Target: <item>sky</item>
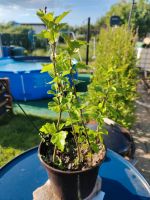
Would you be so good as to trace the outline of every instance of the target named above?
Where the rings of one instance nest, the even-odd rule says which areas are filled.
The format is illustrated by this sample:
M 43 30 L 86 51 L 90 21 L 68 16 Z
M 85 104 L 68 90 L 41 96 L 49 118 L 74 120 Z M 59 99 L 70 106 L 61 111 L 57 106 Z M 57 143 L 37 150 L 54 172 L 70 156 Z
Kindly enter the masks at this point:
M 40 23 L 40 21 L 36 14 L 37 9 L 42 8 L 46 6 L 48 7 L 48 11 L 51 12 L 51 11 L 56 13 L 56 15 L 60 14 L 62 12 L 67 10 L 71 10 L 70 14 L 63 20 L 71 25 L 78 25 L 76 26 L 82 25 L 86 22 L 88 17 L 91 17 L 91 22 L 93 23 L 102 16 L 106 13 L 113 4 L 118 2 L 118 0 L 0 0 L 0 23 L 5 23 L 9 21 L 15 21 L 21 23 Z

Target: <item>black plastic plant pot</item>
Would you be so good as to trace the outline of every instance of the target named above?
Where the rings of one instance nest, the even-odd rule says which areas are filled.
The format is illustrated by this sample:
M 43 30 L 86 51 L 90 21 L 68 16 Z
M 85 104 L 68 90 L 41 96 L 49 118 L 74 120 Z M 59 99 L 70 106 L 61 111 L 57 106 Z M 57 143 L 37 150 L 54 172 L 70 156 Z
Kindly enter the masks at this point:
M 102 162 L 102 161 L 97 165 L 89 169 L 80 171 L 64 171 L 56 169 L 50 166 L 44 162 L 41 156 L 45 152 L 46 146 L 43 142 L 39 146 L 39 148 L 38 155 L 41 162 L 47 170 L 49 178 L 52 182 L 53 187 L 54 191 L 61 200 L 78 200 L 83 199 L 89 196 L 92 192 L 95 186 L 98 174 L 99 168 Z

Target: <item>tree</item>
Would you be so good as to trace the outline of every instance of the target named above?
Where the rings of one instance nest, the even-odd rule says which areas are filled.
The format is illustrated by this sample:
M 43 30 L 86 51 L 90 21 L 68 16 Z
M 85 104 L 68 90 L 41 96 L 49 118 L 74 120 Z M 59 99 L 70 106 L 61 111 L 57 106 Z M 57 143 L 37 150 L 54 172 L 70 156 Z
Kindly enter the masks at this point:
M 131 19 L 131 28 L 132 26 L 133 30 L 137 30 L 138 28 L 138 34 L 140 38 L 144 37 L 148 34 L 146 33 L 150 33 L 150 2 L 147 0 L 138 0 L 134 6 Z M 110 17 L 113 15 L 117 15 L 121 17 L 121 22 L 122 24 L 126 24 L 128 23 L 128 19 L 131 8 L 131 0 L 130 2 L 126 1 L 122 1 L 122 2 L 116 4 L 112 6 L 110 10 L 106 13 L 106 15 L 99 20 L 98 20 L 96 24 L 100 26 L 104 25 L 105 24 L 109 25 L 110 21 Z

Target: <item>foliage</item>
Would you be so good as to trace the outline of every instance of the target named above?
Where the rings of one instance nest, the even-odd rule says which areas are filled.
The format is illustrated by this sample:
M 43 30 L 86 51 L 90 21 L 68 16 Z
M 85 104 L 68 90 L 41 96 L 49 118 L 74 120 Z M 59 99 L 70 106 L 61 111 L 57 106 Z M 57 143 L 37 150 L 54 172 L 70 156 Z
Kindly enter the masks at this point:
M 73 77 L 76 72 L 75 68 L 78 69 L 88 67 L 83 63 L 79 63 L 75 66 L 72 63 L 75 54 L 78 54 L 79 48 L 85 44 L 83 41 L 69 39 L 66 35 L 63 35 L 66 45 L 62 51 L 58 53 L 56 44 L 60 35 L 60 31 L 65 24 L 60 21 L 70 12 L 65 12 L 58 16 L 54 16 L 53 12 L 45 14 L 43 10 L 38 10 L 37 14 L 45 25 L 46 25 L 47 29 L 42 31 L 39 35 L 41 37 L 47 39 L 49 44 L 50 44 L 52 63 L 44 64 L 41 73 L 49 73 L 53 80 L 48 84 L 52 84 L 51 89 L 47 92 L 54 95 L 53 100 L 49 102 L 48 107 L 51 110 L 60 113 L 56 123 L 47 123 L 40 128 L 40 134 L 42 138 L 45 142 L 49 144 L 53 144 L 54 148 L 53 153 L 53 162 L 58 168 L 61 162 L 61 168 L 63 160 L 61 156 L 55 154 L 58 150 L 60 155 L 67 153 L 68 150 L 66 146 L 67 145 L 66 138 L 71 134 L 74 138 L 77 154 L 77 158 L 73 161 L 76 166 L 76 169 L 78 169 L 80 164 L 84 162 L 84 158 L 82 152 L 82 150 L 86 148 L 86 151 L 89 152 L 91 159 L 91 166 L 92 164 L 92 157 L 93 153 L 98 151 L 99 147 L 95 141 L 101 142 L 102 138 L 101 136 L 102 132 L 101 127 L 103 121 L 100 116 L 97 119 L 100 126 L 98 127 L 97 131 L 93 131 L 89 129 L 86 125 L 86 116 L 92 111 L 89 110 L 84 97 L 76 91 L 76 84 L 79 82 Z M 64 112 L 68 113 L 69 118 L 64 122 L 62 122 L 62 113 Z M 68 131 L 68 127 L 72 127 L 70 131 Z
M 103 109 L 103 114 L 107 117 L 129 128 L 132 124 L 134 119 L 134 102 L 137 95 L 136 92 L 137 75 L 136 60 L 135 44 L 133 34 L 127 28 L 122 26 L 117 28 L 110 28 L 107 30 L 102 30 L 99 39 L 99 43 L 97 47 L 97 56 L 95 66 L 95 70 L 92 83 L 89 87 L 89 97 L 91 104 L 99 107 Z M 104 103 L 107 105 L 103 108 Z
M 82 40 L 86 40 L 87 35 L 88 25 L 87 26 L 88 21 L 86 19 L 85 23 L 79 26 L 75 26 L 73 29 L 74 33 L 76 34 L 77 38 Z M 98 23 L 92 24 L 91 22 L 90 27 L 90 33 L 91 37 L 96 35 L 100 32 L 99 31 L 100 28 Z
M 150 21 L 150 5 L 149 1 L 145 0 L 138 0 L 134 6 L 131 19 L 131 26 L 134 30 L 138 29 L 138 33 L 140 38 L 146 36 L 146 34 L 150 32 L 150 25 L 149 27 Z M 109 24 L 110 20 L 110 17 L 113 15 L 117 15 L 121 17 L 122 24 L 127 24 L 128 22 L 129 15 L 131 8 L 131 2 L 127 1 L 121 1 L 121 2 L 114 5 L 111 8 L 106 14 L 106 15 L 96 22 L 101 26 L 104 24 Z
M 0 32 L 1 34 L 5 33 L 10 34 L 28 34 L 28 31 L 33 29 L 32 28 L 31 26 L 24 26 L 13 23 L 8 23 L 6 24 L 0 24 Z
M 1 35 L 2 43 L 4 46 L 8 46 L 12 45 L 17 46 L 21 46 L 27 49 L 30 49 L 31 47 L 31 43 L 29 39 L 29 31 L 33 30 L 31 26 L 20 25 L 14 22 L 10 22 L 6 24 L 0 24 L 0 31 Z M 41 48 L 46 49 L 47 44 L 46 40 L 40 39 L 36 37 L 34 37 L 35 48 Z

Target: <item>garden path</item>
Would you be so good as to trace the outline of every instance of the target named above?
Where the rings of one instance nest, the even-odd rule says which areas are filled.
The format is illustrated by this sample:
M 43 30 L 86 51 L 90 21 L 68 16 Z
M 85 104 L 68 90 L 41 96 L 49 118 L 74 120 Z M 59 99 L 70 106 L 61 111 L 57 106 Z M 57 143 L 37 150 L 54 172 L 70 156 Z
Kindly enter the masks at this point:
M 140 95 L 139 101 L 137 101 L 136 106 L 136 122 L 134 127 L 133 128 L 133 135 L 136 147 L 136 149 L 135 156 L 138 162 L 137 163 L 135 167 L 136 167 L 145 178 L 148 182 L 150 185 L 150 94 L 148 90 L 146 89 L 143 81 L 139 82 L 138 91 Z

